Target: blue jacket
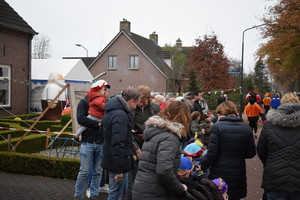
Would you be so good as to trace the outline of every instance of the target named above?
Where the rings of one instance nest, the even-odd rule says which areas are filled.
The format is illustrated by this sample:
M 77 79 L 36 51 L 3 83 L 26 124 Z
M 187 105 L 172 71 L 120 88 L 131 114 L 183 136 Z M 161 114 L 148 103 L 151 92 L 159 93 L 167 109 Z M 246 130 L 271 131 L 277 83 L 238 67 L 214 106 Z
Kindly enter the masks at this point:
M 102 121 L 104 142 L 103 149 L 103 155 L 102 162 L 101 166 L 105 169 L 118 173 L 123 173 L 127 172 L 132 168 L 133 162 L 132 158 L 133 158 L 132 144 L 131 137 L 131 130 L 130 125 L 131 121 L 129 115 L 131 110 L 129 106 L 125 100 L 120 96 L 116 96 L 107 102 L 104 108 L 106 112 Z

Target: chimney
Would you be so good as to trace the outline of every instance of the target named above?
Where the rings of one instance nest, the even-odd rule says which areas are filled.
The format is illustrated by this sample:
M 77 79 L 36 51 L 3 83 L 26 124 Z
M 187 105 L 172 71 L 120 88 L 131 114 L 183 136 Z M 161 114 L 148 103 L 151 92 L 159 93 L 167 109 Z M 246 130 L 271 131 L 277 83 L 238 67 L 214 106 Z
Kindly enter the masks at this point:
M 120 22 L 120 31 L 125 30 L 125 31 L 130 33 L 130 22 L 128 21 L 124 18 L 123 17 L 123 21 Z
M 176 41 L 176 46 L 178 50 L 182 50 L 182 42 L 179 37 Z
M 158 44 L 158 36 L 155 31 L 153 33 L 149 35 L 149 39 L 153 41 L 157 46 Z

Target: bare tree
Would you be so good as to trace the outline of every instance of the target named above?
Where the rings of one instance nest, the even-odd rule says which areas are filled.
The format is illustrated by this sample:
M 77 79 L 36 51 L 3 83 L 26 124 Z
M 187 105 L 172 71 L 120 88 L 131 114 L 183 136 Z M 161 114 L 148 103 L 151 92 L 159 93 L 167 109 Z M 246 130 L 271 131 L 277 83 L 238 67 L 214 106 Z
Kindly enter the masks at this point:
M 50 39 L 49 37 L 42 34 L 40 35 L 36 35 L 33 40 L 33 47 L 32 58 L 35 59 L 47 59 L 51 57 L 51 50 Z

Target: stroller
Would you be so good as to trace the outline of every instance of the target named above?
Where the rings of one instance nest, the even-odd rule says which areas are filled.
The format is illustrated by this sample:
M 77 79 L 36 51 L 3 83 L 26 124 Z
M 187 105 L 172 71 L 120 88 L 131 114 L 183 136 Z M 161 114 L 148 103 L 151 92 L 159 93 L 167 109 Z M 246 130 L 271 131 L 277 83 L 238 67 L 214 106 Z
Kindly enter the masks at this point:
M 202 179 L 194 188 L 188 188 L 188 191 L 186 192 L 185 199 L 183 200 L 223 200 L 222 194 L 220 192 L 215 184 L 210 180 L 206 179 Z

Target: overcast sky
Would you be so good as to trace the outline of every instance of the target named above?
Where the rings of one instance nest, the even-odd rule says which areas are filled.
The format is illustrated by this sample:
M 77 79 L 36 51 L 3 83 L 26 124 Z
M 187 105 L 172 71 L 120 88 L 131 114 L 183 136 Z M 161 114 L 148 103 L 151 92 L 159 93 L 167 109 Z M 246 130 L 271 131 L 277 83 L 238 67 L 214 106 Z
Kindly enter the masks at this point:
M 179 37 L 182 40 L 183 46 L 191 46 L 195 45 L 195 39 L 207 34 L 215 33 L 218 37 L 219 41 L 224 45 L 227 57 L 241 60 L 242 44 L 242 33 L 245 29 L 262 23 L 261 18 L 267 12 L 264 8 L 275 3 L 264 0 L 154 0 L 149 1 L 137 0 L 109 0 L 105 1 L 97 0 L 6 0 L 23 19 L 37 32 L 50 38 L 51 42 L 51 58 L 86 56 L 86 51 L 81 47 L 74 46 L 76 43 L 80 43 L 88 49 L 89 56 L 96 56 L 113 38 L 119 31 L 119 23 L 124 18 L 131 22 L 131 31 L 146 38 L 154 31 L 158 34 L 158 42 L 161 47 L 167 43 L 173 45 Z M 258 29 L 253 29 L 245 32 L 244 71 L 249 72 L 255 64 L 255 59 L 254 54 L 261 43 L 265 42 L 261 37 Z

